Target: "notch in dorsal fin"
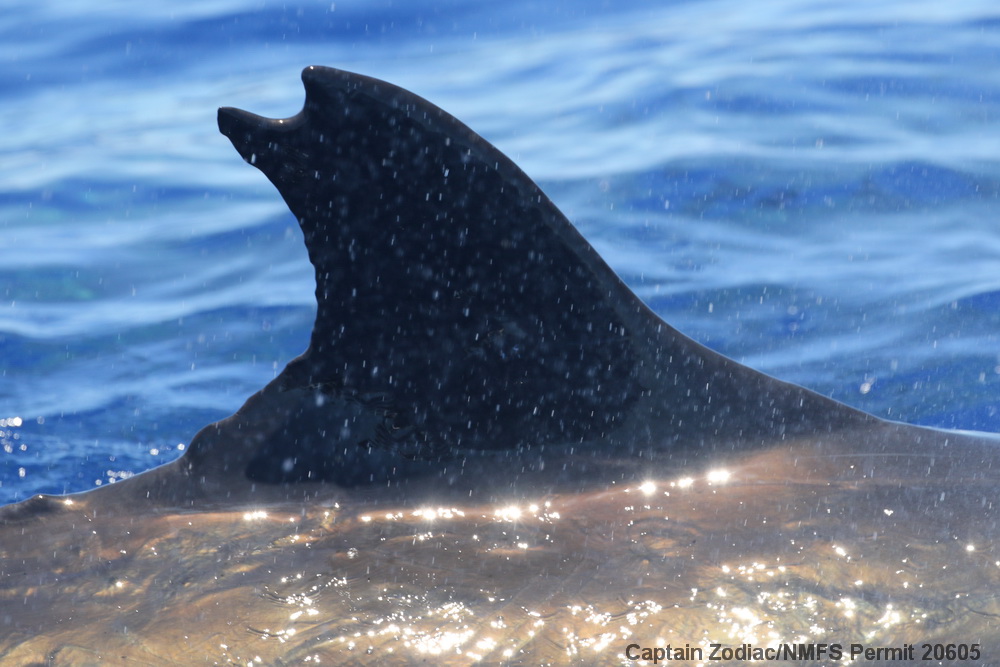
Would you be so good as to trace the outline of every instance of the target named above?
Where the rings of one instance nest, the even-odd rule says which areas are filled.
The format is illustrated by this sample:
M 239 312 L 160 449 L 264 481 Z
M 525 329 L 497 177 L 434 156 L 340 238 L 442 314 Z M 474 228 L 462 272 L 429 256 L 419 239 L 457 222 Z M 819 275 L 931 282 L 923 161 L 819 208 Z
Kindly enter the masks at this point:
M 290 119 L 272 120 L 234 109 L 219 109 L 219 127 L 246 160 L 261 170 L 276 186 L 301 225 L 316 278 L 317 316 L 309 347 L 268 388 L 310 396 L 317 387 L 337 404 L 365 394 L 384 397 L 392 431 L 408 434 L 407 451 L 438 459 L 442 452 L 524 448 L 591 442 L 623 447 L 623 452 L 687 445 L 738 448 L 789 434 L 829 430 L 866 416 L 799 387 L 774 380 L 716 354 L 673 330 L 637 299 L 541 191 L 516 165 L 459 121 L 427 101 L 392 84 L 334 69 L 311 66 L 302 73 L 307 96 L 303 110 Z M 310 404 L 268 424 L 285 423 L 256 457 L 256 469 L 274 468 L 270 460 L 294 461 L 297 442 L 311 442 L 307 478 L 327 478 L 313 469 L 323 466 L 323 438 L 340 416 Z M 248 417 L 231 422 L 234 433 L 252 430 Z M 358 443 L 378 441 L 374 432 Z M 342 442 L 329 445 L 343 454 Z

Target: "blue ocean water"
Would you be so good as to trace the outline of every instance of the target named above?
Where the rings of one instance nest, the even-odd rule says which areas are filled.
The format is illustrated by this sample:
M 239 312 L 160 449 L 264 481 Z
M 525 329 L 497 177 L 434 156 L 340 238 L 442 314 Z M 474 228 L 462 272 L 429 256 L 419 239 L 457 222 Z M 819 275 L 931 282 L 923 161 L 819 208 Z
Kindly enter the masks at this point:
M 80 491 L 174 459 L 201 426 L 230 414 L 305 348 L 314 312 L 312 274 L 295 220 L 260 173 L 243 163 L 214 125 L 217 106 L 235 106 L 273 117 L 289 117 L 302 107 L 301 68 L 313 63 L 334 66 L 393 81 L 448 110 L 516 160 L 547 192 L 616 270 L 668 321 L 697 340 L 754 367 L 888 418 L 943 427 L 999 431 L 1000 335 L 1000 8 L 989 2 L 774 0 L 763 2 L 464 2 L 357 1 L 307 4 L 222 0 L 151 6 L 132 3 L 15 0 L 0 19 L 0 265 L 0 504 L 43 492 Z

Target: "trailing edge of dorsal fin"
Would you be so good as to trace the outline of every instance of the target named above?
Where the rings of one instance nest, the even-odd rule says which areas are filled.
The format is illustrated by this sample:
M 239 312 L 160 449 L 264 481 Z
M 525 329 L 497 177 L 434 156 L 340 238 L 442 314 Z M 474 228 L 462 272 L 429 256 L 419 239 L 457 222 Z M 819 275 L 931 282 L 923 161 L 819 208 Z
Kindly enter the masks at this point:
M 465 450 L 504 449 L 519 451 L 551 445 L 598 442 L 637 448 L 724 439 L 741 439 L 821 428 L 829 430 L 863 415 L 809 391 L 768 378 L 704 348 L 661 322 L 620 280 L 542 192 L 513 162 L 455 118 L 418 96 L 383 81 L 330 68 L 308 67 L 302 74 L 307 99 L 300 114 L 277 121 L 227 107 L 219 110 L 219 126 L 244 158 L 272 180 L 301 225 L 316 274 L 317 317 L 308 349 L 274 381 L 283 392 L 297 392 L 307 407 L 289 412 L 287 429 L 273 433 L 256 457 L 251 477 L 272 481 L 336 478 L 344 450 L 381 448 L 417 459 L 436 459 Z M 334 425 L 340 421 L 366 424 L 336 435 Z M 378 397 L 378 411 L 363 407 L 363 397 Z M 268 475 L 280 465 L 291 468 L 286 474 Z

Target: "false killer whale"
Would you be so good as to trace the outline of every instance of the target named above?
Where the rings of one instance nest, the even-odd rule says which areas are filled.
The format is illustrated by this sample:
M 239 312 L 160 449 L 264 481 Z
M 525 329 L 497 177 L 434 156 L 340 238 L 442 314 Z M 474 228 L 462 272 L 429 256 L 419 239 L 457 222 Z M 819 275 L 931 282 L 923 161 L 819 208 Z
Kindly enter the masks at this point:
M 887 658 L 936 664 L 994 664 L 1000 660 L 1000 529 L 995 504 L 1000 453 L 992 436 L 940 431 L 887 422 L 736 363 L 685 337 L 651 312 L 619 279 L 533 182 L 504 155 L 452 116 L 412 93 L 382 81 L 327 67 L 304 70 L 305 104 L 300 114 L 276 121 L 231 108 L 219 109 L 219 130 L 275 185 L 302 227 L 316 279 L 317 314 L 308 349 L 231 417 L 203 428 L 176 462 L 103 488 L 70 497 L 39 496 L 0 510 L 0 656 L 5 664 L 411 664 L 415 663 L 632 664 L 643 660 L 794 659 L 803 664 L 879 664 Z

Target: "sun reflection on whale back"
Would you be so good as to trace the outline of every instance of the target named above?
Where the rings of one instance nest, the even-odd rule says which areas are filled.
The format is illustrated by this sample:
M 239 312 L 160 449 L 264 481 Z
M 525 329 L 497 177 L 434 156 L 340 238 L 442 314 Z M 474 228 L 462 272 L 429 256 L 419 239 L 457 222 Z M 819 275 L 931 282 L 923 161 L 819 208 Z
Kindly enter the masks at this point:
M 485 504 L 387 505 L 358 502 L 132 517 L 127 513 L 96 522 L 86 496 L 60 503 L 65 532 L 46 532 L 33 560 L 20 563 L 20 576 L 7 575 L 1 599 L 23 605 L 12 625 L 23 633 L 4 659 L 47 653 L 55 664 L 72 664 L 93 631 L 114 655 L 155 657 L 162 664 L 183 664 L 179 651 L 238 664 L 272 664 L 277 659 L 311 664 L 352 664 L 429 659 L 448 665 L 523 660 L 537 664 L 621 660 L 627 644 L 702 648 L 706 657 L 712 644 L 767 646 L 824 642 L 832 638 L 886 645 L 914 635 L 926 640 L 976 631 L 975 620 L 1000 611 L 988 588 L 1000 583 L 1000 565 L 991 547 L 936 531 L 945 515 L 920 512 L 921 539 L 911 511 L 891 487 L 872 484 L 782 484 L 761 474 L 770 461 L 765 453 L 755 460 L 674 478 L 655 478 L 573 494 L 553 494 Z M 58 603 L 50 588 L 35 586 L 42 572 L 63 572 L 83 554 L 88 570 L 63 583 Z M 51 615 L 53 603 L 68 611 L 45 636 L 32 636 L 33 623 Z M 994 530 L 969 512 L 968 533 Z M 944 486 L 923 492 L 960 494 Z M 832 513 L 841 518 L 838 524 L 819 521 Z M 192 622 L 203 630 L 196 638 L 188 632 Z M 902 530 L 910 540 L 894 539 Z

